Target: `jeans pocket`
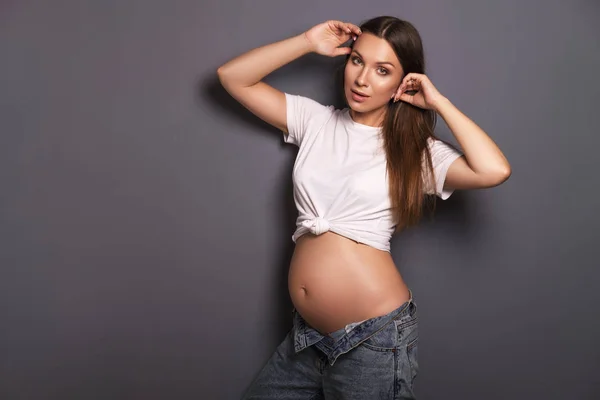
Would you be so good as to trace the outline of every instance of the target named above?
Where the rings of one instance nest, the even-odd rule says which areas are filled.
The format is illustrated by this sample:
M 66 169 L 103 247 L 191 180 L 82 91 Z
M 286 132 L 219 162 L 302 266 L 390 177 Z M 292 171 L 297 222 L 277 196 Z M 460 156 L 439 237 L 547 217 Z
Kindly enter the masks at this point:
M 361 344 L 367 348 L 376 351 L 397 351 L 398 347 L 406 343 L 399 332 L 405 331 L 416 324 L 416 307 L 414 302 L 410 302 L 405 308 L 382 328 L 367 339 Z
M 375 351 L 391 352 L 395 351 L 398 344 L 397 339 L 397 331 L 394 323 L 391 321 L 381 329 L 362 342 L 361 345 L 366 348 Z

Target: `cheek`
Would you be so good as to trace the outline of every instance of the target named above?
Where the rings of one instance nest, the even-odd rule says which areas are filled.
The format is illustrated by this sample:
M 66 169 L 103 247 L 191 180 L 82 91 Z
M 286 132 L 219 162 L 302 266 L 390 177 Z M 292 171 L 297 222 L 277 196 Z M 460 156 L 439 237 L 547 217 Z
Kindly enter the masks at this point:
M 400 83 L 393 82 L 388 79 L 384 79 L 380 81 L 379 81 L 377 85 L 377 93 L 382 95 L 383 96 L 389 96 L 396 91 L 399 86 Z

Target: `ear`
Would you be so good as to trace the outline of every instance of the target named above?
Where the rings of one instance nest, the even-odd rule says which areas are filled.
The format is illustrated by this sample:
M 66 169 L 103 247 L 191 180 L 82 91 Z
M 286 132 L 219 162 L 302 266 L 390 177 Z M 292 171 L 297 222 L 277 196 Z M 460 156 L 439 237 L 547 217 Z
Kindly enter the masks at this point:
M 394 92 L 390 98 L 395 100 L 400 97 L 401 93 L 400 89 L 401 87 L 401 83 Z

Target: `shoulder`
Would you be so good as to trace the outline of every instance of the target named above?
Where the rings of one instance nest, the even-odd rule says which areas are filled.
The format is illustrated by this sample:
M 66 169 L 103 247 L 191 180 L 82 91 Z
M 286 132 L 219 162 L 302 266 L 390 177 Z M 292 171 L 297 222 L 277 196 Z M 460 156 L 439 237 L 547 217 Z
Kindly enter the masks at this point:
M 330 120 L 336 114 L 336 108 L 332 105 L 327 105 L 320 102 L 309 97 L 295 94 L 285 93 L 287 114 L 286 117 L 288 134 L 284 136 L 285 141 L 300 146 L 307 134 L 314 131 L 320 126 Z

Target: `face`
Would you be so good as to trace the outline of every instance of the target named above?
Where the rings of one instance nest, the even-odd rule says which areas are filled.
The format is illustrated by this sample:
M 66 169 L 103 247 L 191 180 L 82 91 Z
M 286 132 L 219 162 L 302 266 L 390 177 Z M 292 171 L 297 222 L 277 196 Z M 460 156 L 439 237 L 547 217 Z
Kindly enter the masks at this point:
M 368 33 L 362 33 L 355 42 L 344 71 L 344 91 L 349 107 L 357 113 L 367 113 L 383 111 L 400 85 L 404 73 L 401 65 L 394 51 L 387 41 Z

